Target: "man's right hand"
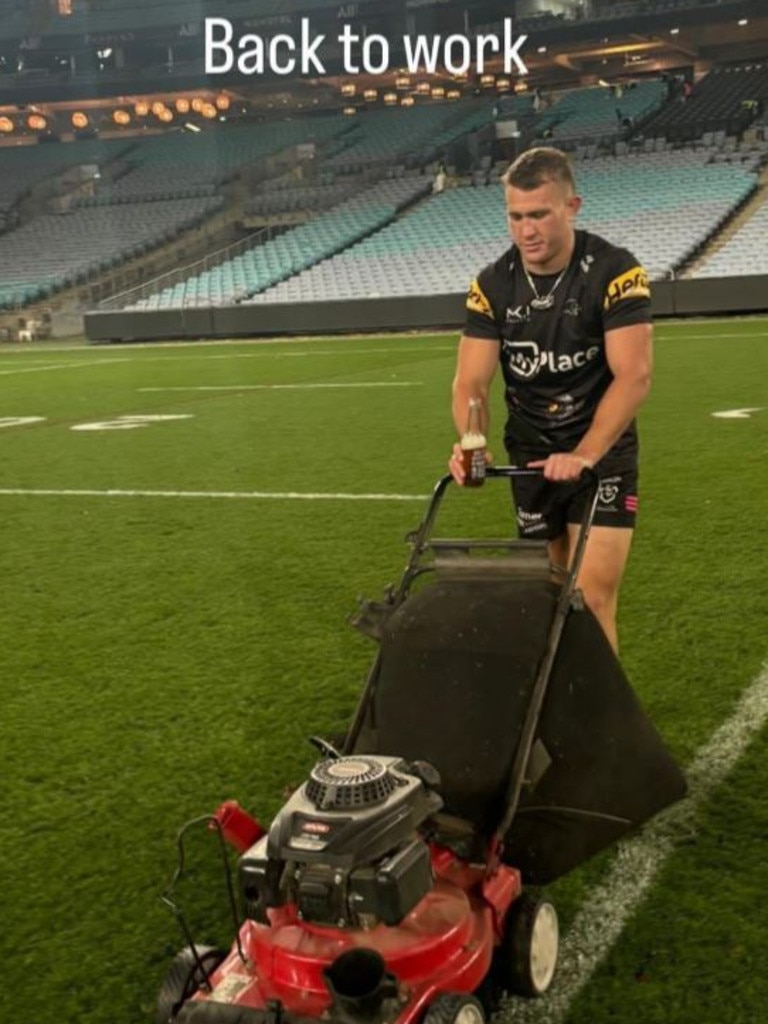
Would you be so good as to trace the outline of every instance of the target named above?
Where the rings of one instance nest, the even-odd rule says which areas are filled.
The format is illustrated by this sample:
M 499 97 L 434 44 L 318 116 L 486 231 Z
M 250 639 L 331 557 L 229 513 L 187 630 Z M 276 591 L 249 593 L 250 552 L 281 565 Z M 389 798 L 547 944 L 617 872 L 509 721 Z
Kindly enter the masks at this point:
M 462 450 L 459 443 L 454 443 L 453 450 L 448 465 L 449 470 L 454 480 L 458 485 L 462 486 L 465 481 L 465 474 L 462 462 Z

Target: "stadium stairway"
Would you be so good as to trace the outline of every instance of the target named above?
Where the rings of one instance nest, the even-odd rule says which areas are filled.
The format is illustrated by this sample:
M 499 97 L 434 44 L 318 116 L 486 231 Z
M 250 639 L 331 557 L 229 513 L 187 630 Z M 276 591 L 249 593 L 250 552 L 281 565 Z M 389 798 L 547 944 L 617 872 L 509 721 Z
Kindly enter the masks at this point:
M 706 269 L 716 255 L 726 248 L 729 242 L 759 214 L 764 215 L 768 205 L 768 164 L 759 173 L 757 187 L 744 204 L 740 206 L 734 214 L 708 241 L 699 253 L 680 268 L 678 277 L 691 278 L 707 276 Z M 733 270 L 737 274 L 742 274 L 744 270 Z

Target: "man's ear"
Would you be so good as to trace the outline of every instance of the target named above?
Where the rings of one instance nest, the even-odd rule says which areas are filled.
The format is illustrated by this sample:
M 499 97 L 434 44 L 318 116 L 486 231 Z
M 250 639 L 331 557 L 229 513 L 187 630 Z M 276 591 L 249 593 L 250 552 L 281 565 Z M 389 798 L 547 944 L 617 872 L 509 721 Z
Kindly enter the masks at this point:
M 575 218 L 579 211 L 582 205 L 582 197 L 574 195 L 569 198 L 566 204 L 568 208 L 571 218 Z

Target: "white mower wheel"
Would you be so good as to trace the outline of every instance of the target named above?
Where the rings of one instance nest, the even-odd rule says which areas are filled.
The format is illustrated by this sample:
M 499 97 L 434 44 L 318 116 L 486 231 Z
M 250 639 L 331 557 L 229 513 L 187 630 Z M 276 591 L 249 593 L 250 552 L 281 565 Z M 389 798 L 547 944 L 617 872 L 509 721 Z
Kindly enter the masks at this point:
M 478 999 L 468 993 L 445 993 L 438 996 L 429 1006 L 423 1018 L 423 1024 L 486 1024 L 486 1017 L 482 1006 Z
M 553 904 L 546 899 L 529 893 L 525 893 L 510 907 L 505 924 L 504 936 L 496 956 L 496 970 L 497 978 L 502 987 L 511 994 L 534 998 L 543 995 L 551 985 L 556 970 L 559 950 L 559 929 L 557 913 Z

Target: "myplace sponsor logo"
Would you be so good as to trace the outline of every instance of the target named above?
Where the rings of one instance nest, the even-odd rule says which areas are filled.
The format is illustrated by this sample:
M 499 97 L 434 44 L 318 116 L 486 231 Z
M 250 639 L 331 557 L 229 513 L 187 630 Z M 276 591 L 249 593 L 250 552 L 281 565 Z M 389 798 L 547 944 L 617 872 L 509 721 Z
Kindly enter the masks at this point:
M 504 349 L 509 368 L 516 376 L 526 379 L 534 378 L 542 369 L 554 374 L 565 373 L 581 368 L 596 358 L 601 350 L 597 344 L 570 354 L 566 353 L 557 354 L 550 351 L 542 351 L 535 340 L 523 340 L 505 343 Z

